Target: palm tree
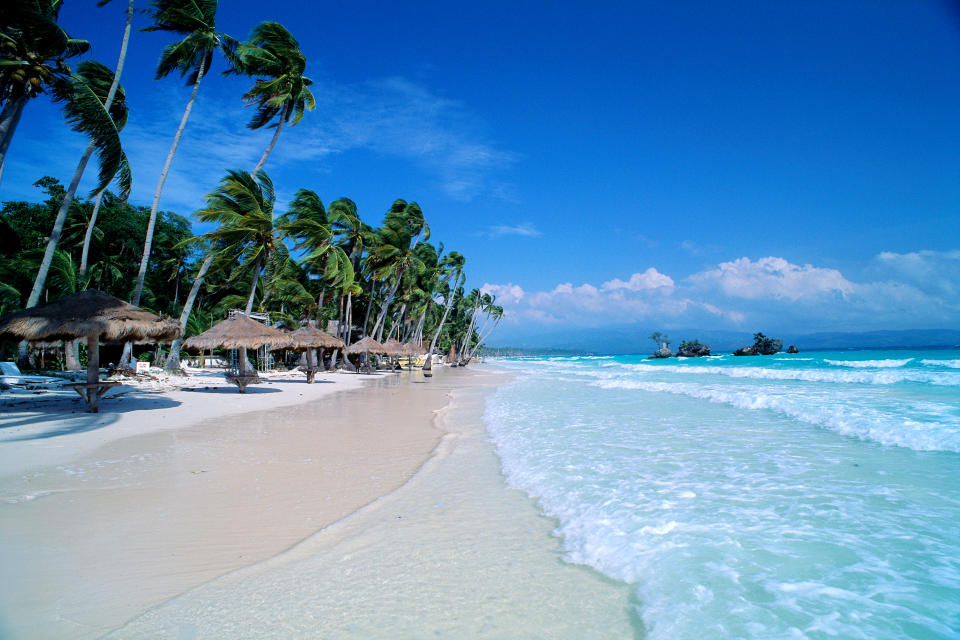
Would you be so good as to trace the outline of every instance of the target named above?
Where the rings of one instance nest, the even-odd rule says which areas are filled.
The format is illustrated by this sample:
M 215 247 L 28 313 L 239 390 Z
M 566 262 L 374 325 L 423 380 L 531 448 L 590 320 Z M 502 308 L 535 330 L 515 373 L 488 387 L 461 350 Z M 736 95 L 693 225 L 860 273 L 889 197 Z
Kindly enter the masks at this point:
M 321 280 L 323 286 L 317 302 L 317 309 L 323 307 L 326 289 L 328 285 L 335 289 L 350 287 L 354 278 L 354 269 L 350 259 L 341 247 L 334 243 L 334 233 L 321 199 L 315 192 L 308 189 L 300 189 L 290 205 L 290 210 L 278 219 L 278 226 L 282 234 L 295 242 L 294 249 L 305 253 L 299 262 L 308 272 Z
M 465 264 L 465 258 L 459 252 L 451 252 L 441 261 L 441 265 L 445 268 L 447 274 L 445 280 L 448 285 L 447 292 L 445 296 L 445 308 L 441 319 L 431 341 L 430 347 L 427 352 L 428 355 L 423 367 L 424 372 L 432 370 L 432 355 L 452 305 L 454 297 L 454 292 L 459 288 L 461 275 Z M 452 281 L 452 286 L 449 286 Z
M 128 47 L 131 32 L 132 20 L 134 13 L 134 0 L 128 0 L 125 25 L 118 61 L 111 85 L 104 103 L 106 109 L 110 110 L 119 87 Z M 96 196 L 92 214 L 88 223 L 80 259 L 79 275 L 82 279 L 86 274 L 89 249 L 98 214 L 105 190 L 100 189 Z M 98 8 L 107 5 L 111 0 L 98 0 Z
M 51 262 L 56 251 L 70 206 L 86 166 L 94 151 L 98 151 L 101 168 L 100 182 L 110 182 L 117 174 L 123 198 L 129 193 L 130 185 L 129 165 L 119 143 L 118 132 L 125 125 L 128 113 L 123 90 L 119 88 L 114 94 L 118 97 L 108 111 L 109 126 L 100 139 L 91 140 L 82 156 L 60 205 L 34 285 L 27 302 L 27 308 L 35 307 L 43 290 Z M 82 128 L 84 123 L 98 117 L 96 113 L 107 108 L 106 102 L 113 79 L 114 73 L 102 64 L 92 61 L 84 61 L 78 67 L 77 74 L 69 85 L 57 84 L 54 88 L 55 97 L 64 102 L 64 111 L 68 119 L 75 123 L 74 128 Z M 96 100 L 96 106 L 91 105 Z
M 366 248 L 375 242 L 374 230 L 360 219 L 356 204 L 348 198 L 339 198 L 330 204 L 327 213 L 331 228 L 338 240 L 338 245 L 345 251 L 349 251 L 349 257 L 355 276 L 360 273 L 360 261 Z M 357 286 L 345 287 L 347 298 L 344 306 L 345 312 L 339 320 L 339 326 L 343 327 L 340 338 L 348 345 L 351 343 L 352 331 L 352 305 L 354 293 L 359 296 L 362 292 L 362 287 Z
M 154 229 L 162 192 L 171 164 L 197 96 L 201 81 L 211 67 L 214 49 L 221 47 L 231 52 L 236 46 L 235 40 L 216 30 L 217 0 L 154 0 L 151 4 L 154 23 L 143 31 L 165 31 L 184 36 L 182 40 L 166 46 L 161 55 L 155 78 L 160 80 L 174 71 L 179 71 L 182 77 L 187 75 L 187 84 L 193 88 L 160 174 L 152 203 L 138 275 L 132 299 L 134 306 L 139 304 L 149 261 Z M 128 350 L 125 346 L 125 356 Z
M 272 180 L 262 170 L 255 181 L 248 173 L 238 170 L 230 170 L 215 191 L 207 196 L 206 207 L 196 212 L 196 217 L 202 222 L 219 223 L 219 228 L 200 237 L 215 242 L 220 264 L 240 264 L 230 276 L 231 281 L 246 273 L 252 274 L 245 312 L 249 314 L 252 309 L 258 281 L 262 270 L 269 262 L 279 243 L 274 232 L 273 210 L 275 199 Z
M 392 278 L 391 289 L 385 298 L 370 335 L 381 335 L 388 309 L 405 274 L 412 268 L 419 270 L 423 266 L 415 252 L 416 245 L 421 239 L 425 240 L 429 238 L 429 230 L 420 207 L 414 202 L 409 203 L 399 198 L 393 204 L 385 217 L 384 225 L 377 231 L 380 241 L 379 245 L 371 251 L 368 259 L 373 277 L 381 282 Z
M 5 161 L 5 157 L 26 104 L 57 84 L 69 83 L 71 72 L 65 60 L 87 52 L 91 46 L 88 41 L 71 38 L 56 22 L 62 2 L 58 0 L 35 0 L 30 2 L 21 1 L 5 3 L 3 20 L 0 29 L 0 119 L 0 176 Z
M 486 317 L 482 328 L 477 331 L 478 339 L 476 344 L 469 352 L 464 363 L 464 365 L 471 361 L 485 341 L 499 325 L 502 320 L 504 313 L 503 307 L 495 304 L 495 296 L 490 295 L 488 303 L 484 309 Z M 488 320 L 492 322 L 488 328 Z
M 270 126 L 275 129 L 272 139 L 252 172 L 256 174 L 262 168 L 277 142 L 281 130 L 286 122 L 295 125 L 302 119 L 304 112 L 315 108 L 315 99 L 309 88 L 313 81 L 304 76 L 306 61 L 297 41 L 282 24 L 274 22 L 262 22 L 253 29 L 249 41 L 240 44 L 232 55 L 228 56 L 233 68 L 225 73 L 240 73 L 252 76 L 259 76 L 252 88 L 242 96 L 247 105 L 256 105 L 256 111 L 247 127 L 257 130 L 275 120 Z

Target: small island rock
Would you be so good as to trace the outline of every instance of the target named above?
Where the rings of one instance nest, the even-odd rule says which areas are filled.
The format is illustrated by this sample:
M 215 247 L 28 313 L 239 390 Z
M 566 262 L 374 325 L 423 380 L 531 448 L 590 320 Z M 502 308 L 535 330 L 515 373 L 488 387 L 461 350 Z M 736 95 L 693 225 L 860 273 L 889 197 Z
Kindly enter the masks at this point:
M 790 345 L 787 350 L 787 354 L 788 353 L 794 354 L 799 353 L 799 349 L 794 345 Z
M 668 347 L 662 347 L 649 356 L 648 359 L 658 359 L 674 357 L 674 355 Z
M 691 341 L 683 341 L 678 350 L 678 357 L 700 357 L 709 356 L 711 352 L 711 346 L 701 343 L 697 340 Z

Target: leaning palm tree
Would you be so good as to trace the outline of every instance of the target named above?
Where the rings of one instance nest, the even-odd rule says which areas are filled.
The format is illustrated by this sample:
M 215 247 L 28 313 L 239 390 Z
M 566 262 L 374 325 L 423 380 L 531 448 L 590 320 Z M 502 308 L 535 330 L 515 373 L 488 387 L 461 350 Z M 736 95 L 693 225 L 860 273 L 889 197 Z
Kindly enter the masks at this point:
M 132 300 L 133 305 L 139 304 L 142 293 L 162 191 L 178 146 L 198 93 L 202 79 L 209 70 L 213 59 L 213 53 L 219 46 L 232 51 L 236 46 L 235 40 L 216 30 L 217 0 L 155 0 L 151 4 L 154 23 L 143 31 L 163 31 L 185 36 L 182 40 L 166 46 L 161 55 L 155 77 L 160 80 L 176 70 L 186 77 L 188 86 L 192 86 L 192 91 L 164 163 L 156 188 L 149 217 L 142 256 Z
M 432 355 L 450 310 L 453 303 L 454 293 L 460 285 L 461 274 L 465 265 L 465 257 L 460 253 L 452 251 L 441 260 L 441 266 L 444 270 L 444 280 L 447 286 L 446 290 L 444 311 L 440 321 L 433 335 L 427 357 L 423 367 L 423 371 L 430 371 L 432 367 Z
M 63 101 L 65 114 L 76 130 L 84 131 L 94 127 L 96 131 L 83 154 L 56 215 L 53 228 L 31 292 L 27 302 L 27 309 L 37 304 L 43 291 L 50 265 L 62 234 L 68 211 L 86 166 L 94 151 L 98 153 L 101 169 L 100 184 L 109 183 L 116 175 L 120 186 L 121 198 L 129 193 L 131 179 L 128 162 L 120 145 L 118 133 L 126 123 L 128 113 L 122 88 L 115 93 L 116 98 L 108 109 L 106 104 L 114 73 L 102 64 L 92 61 L 84 61 L 78 67 L 77 73 L 68 84 L 59 84 L 54 86 L 54 95 L 56 99 Z
M 297 41 L 282 24 L 274 22 L 262 22 L 253 29 L 249 41 L 242 43 L 228 58 L 233 68 L 225 74 L 235 73 L 258 77 L 253 87 L 242 96 L 247 105 L 256 105 L 256 111 L 247 127 L 257 130 L 273 121 L 274 135 L 252 172 L 256 174 L 262 168 L 277 142 L 281 130 L 286 122 L 295 125 L 302 119 L 304 112 L 315 108 L 315 99 L 309 88 L 313 81 L 304 76 L 306 61 Z
M 393 279 L 391 289 L 385 298 L 370 335 L 377 335 L 382 331 L 387 312 L 406 273 L 412 268 L 418 271 L 422 268 L 422 264 L 415 250 L 419 241 L 428 239 L 430 232 L 420 208 L 414 201 L 409 203 L 399 198 L 393 204 L 385 217 L 384 225 L 377 231 L 380 241 L 377 247 L 372 250 L 368 258 L 372 273 L 376 280 L 384 281 Z
M 334 243 L 334 233 L 322 201 L 316 193 L 308 189 L 300 189 L 291 203 L 289 211 L 278 219 L 278 228 L 284 236 L 294 241 L 294 249 L 303 253 L 298 263 L 306 269 L 308 274 L 316 277 L 324 284 L 317 301 L 317 308 L 323 308 L 325 295 L 328 286 L 335 291 L 339 288 L 347 288 L 354 280 L 354 270 L 350 259 L 341 247 Z
M 230 170 L 215 191 L 207 196 L 207 205 L 194 215 L 202 222 L 218 223 L 220 227 L 200 237 L 216 243 L 219 264 L 238 264 L 230 278 L 230 282 L 247 273 L 251 274 L 251 282 L 245 310 L 249 314 L 252 310 L 258 282 L 261 272 L 267 265 L 279 242 L 275 235 L 273 213 L 275 198 L 272 181 L 262 170 L 255 181 L 248 173 L 238 170 Z
M 0 22 L 0 112 L 0 172 L 2 172 L 6 154 L 24 109 L 29 101 L 43 94 L 57 84 L 69 83 L 71 72 L 65 61 L 89 51 L 90 42 L 71 38 L 57 23 L 58 14 L 62 4 L 61 0 L 35 0 L 4 3 L 3 18 Z
M 80 161 L 59 208 L 32 288 L 27 301 L 26 308 L 37 306 L 45 286 L 48 273 L 59 243 L 70 206 L 86 166 L 93 153 L 97 152 L 100 166 L 99 189 L 103 189 L 116 177 L 120 190 L 121 197 L 126 198 L 129 193 L 131 182 L 129 164 L 119 141 L 119 131 L 126 124 L 127 110 L 122 89 L 115 93 L 120 99 L 115 99 L 109 110 L 105 104 L 114 75 L 107 67 L 94 61 L 84 61 L 78 67 L 77 73 L 68 80 L 54 85 L 53 92 L 55 100 L 62 102 L 64 114 L 74 130 L 87 133 L 91 139 Z M 18 358 L 21 362 L 26 361 L 29 351 L 27 343 L 21 343 L 18 350 Z
M 128 0 L 125 24 L 118 61 L 111 84 L 104 104 L 106 109 L 110 110 L 119 87 L 128 48 L 134 12 L 134 0 Z M 88 223 L 81 254 L 79 273 L 81 278 L 86 275 L 89 250 L 103 196 L 105 191 L 101 189 L 97 193 L 92 213 Z M 107 5 L 111 0 L 98 0 L 98 8 Z
M 327 213 L 331 228 L 337 239 L 338 246 L 349 253 L 349 257 L 355 276 L 360 273 L 361 269 L 360 261 L 368 245 L 375 243 L 375 235 L 372 228 L 360 219 L 356 204 L 348 198 L 339 198 L 330 204 Z M 359 296 L 362 292 L 362 286 L 349 286 L 344 288 L 347 296 L 344 306 L 344 313 L 339 320 L 339 326 L 343 327 L 340 337 L 348 346 L 351 342 L 352 330 L 352 306 L 354 293 Z

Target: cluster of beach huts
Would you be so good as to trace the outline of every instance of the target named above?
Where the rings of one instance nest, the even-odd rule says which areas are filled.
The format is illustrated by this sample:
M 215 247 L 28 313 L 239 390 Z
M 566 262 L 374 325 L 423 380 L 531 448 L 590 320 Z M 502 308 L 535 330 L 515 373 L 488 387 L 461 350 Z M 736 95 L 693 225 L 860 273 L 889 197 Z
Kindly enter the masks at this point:
M 99 401 L 108 390 L 120 382 L 101 380 L 99 346 L 105 343 L 154 343 L 179 340 L 183 334 L 179 322 L 161 317 L 98 290 L 91 289 L 0 318 L 0 340 L 39 342 L 86 340 L 88 357 L 86 381 L 65 385 L 74 389 L 82 396 L 91 412 L 98 412 Z M 413 358 L 426 353 L 419 344 L 402 344 L 391 339 L 381 344 L 368 336 L 350 345 L 310 324 L 291 332 L 273 328 L 238 311 L 204 332 L 183 342 L 183 348 L 200 350 L 225 349 L 232 351 L 229 367 L 225 371 L 226 376 L 243 393 L 247 385 L 259 382 L 257 369 L 249 366 L 246 355 L 248 349 L 304 351 L 307 382 L 312 382 L 320 366 L 323 350 L 332 350 L 331 365 L 335 365 L 340 349 L 347 356 L 356 355 L 356 365 L 349 364 L 353 370 L 373 370 L 371 356 L 385 356 L 391 359 L 391 368 L 397 366 L 400 357 L 406 356 L 410 364 Z

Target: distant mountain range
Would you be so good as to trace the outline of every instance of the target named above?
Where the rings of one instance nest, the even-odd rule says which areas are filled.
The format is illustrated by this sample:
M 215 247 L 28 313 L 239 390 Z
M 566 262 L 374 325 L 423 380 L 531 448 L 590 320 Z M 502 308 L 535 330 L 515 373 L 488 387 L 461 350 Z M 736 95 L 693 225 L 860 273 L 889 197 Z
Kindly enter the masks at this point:
M 494 340 L 490 346 L 491 352 L 499 349 L 527 353 L 583 353 L 600 354 L 649 353 L 654 350 L 653 344 L 648 337 L 653 330 L 630 327 L 567 330 L 502 340 Z M 821 332 L 808 334 L 765 332 L 769 337 L 782 339 L 784 346 L 795 345 L 801 350 L 872 349 L 901 349 L 927 347 L 940 348 L 960 348 L 960 330 L 944 329 L 923 330 L 891 330 L 860 332 Z M 753 343 L 753 332 L 717 331 L 692 329 L 667 331 L 674 352 L 682 340 L 697 340 L 710 345 L 714 353 L 731 352 L 735 349 Z

